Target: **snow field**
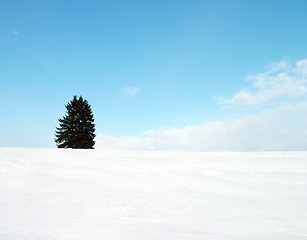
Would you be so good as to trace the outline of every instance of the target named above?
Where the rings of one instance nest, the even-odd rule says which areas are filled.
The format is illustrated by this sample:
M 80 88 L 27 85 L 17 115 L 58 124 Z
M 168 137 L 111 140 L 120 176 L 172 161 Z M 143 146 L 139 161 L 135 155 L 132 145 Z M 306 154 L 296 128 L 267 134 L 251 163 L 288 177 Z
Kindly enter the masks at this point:
M 0 240 L 28 240 L 32 239 L 51 240 L 97 240 L 105 239 L 112 240 L 184 240 L 188 239 L 211 240 L 259 240 L 302 240 L 307 238 L 307 152 L 222 153 L 168 152 L 144 152 L 55 149 L 16 149 L 2 148 L 0 152 Z

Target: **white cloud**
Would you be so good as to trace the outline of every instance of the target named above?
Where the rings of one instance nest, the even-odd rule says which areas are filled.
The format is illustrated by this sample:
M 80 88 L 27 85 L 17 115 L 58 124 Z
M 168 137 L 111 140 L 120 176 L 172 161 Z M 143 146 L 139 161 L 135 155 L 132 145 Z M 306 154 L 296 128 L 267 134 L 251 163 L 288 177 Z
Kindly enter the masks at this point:
M 228 119 L 224 121 L 213 121 L 194 126 L 189 126 L 182 128 L 165 128 L 148 131 L 144 133 L 142 137 L 117 137 L 102 135 L 97 137 L 96 147 L 104 149 L 139 150 L 165 150 L 188 151 L 264 151 L 287 150 L 307 150 L 307 118 L 306 114 L 307 110 L 307 102 L 286 105 L 275 109 L 270 109 L 254 115 L 247 116 L 237 119 Z
M 297 62 L 296 67 L 296 74 L 300 77 L 305 79 L 307 76 L 307 59 L 303 59 L 305 60 L 301 60 Z
M 296 63 L 294 68 L 289 62 L 285 61 L 275 64 L 271 64 L 267 71 L 247 78 L 252 85 L 250 89 L 245 89 L 238 92 L 230 99 L 223 99 L 224 103 L 233 107 L 238 106 L 254 107 L 262 105 L 258 113 L 250 115 L 246 115 L 240 118 L 227 118 L 222 121 L 212 121 L 197 125 L 192 125 L 181 128 L 168 127 L 146 131 L 141 137 L 118 137 L 103 135 L 98 136 L 96 140 L 96 147 L 103 149 L 142 150 L 165 150 L 188 151 L 265 151 L 288 150 L 307 150 L 307 101 L 306 97 L 307 89 L 307 60 L 301 60 Z M 268 104 L 275 101 L 275 104 Z
M 277 63 L 275 62 L 269 64 L 267 67 L 267 72 L 274 73 L 282 71 L 284 71 L 291 68 L 291 64 L 287 61 L 285 60 L 283 60 Z
M 139 87 L 133 86 L 134 87 L 129 86 L 125 86 L 125 88 L 123 90 L 126 95 L 130 97 L 134 97 L 135 96 L 139 93 L 141 89 Z
M 278 63 L 271 64 L 269 68 L 266 72 L 251 76 L 247 77 L 247 81 L 251 83 L 251 86 L 236 93 L 230 99 L 222 98 L 219 99 L 221 102 L 229 106 L 239 105 L 240 106 L 246 106 L 251 107 L 260 106 L 273 100 L 277 100 L 283 97 L 291 99 L 296 99 L 306 94 L 307 90 L 307 60 L 303 60 L 296 63 L 295 67 L 291 67 L 290 63 L 286 61 L 282 61 Z

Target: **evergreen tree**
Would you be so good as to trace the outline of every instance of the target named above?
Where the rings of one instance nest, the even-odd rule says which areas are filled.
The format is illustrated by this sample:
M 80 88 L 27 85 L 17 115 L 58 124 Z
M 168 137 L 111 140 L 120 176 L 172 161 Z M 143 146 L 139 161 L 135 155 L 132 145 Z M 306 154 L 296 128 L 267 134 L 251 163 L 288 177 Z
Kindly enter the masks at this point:
M 94 117 L 89 103 L 80 96 L 78 100 L 76 94 L 71 101 L 65 105 L 67 112 L 65 116 L 59 120 L 59 125 L 56 129 L 55 135 L 56 137 L 55 141 L 59 149 L 60 148 L 66 148 L 89 149 L 93 149 L 95 143 L 94 139 L 96 135 L 94 134 L 95 130 Z

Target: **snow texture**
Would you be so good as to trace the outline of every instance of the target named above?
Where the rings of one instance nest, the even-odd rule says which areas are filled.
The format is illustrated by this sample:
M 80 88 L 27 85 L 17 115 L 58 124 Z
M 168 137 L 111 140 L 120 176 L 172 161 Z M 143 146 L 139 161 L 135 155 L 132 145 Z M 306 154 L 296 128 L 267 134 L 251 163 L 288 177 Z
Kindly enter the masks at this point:
M 0 150 L 0 240 L 7 240 L 121 240 L 185 240 L 189 239 L 206 240 L 307 240 L 307 152 L 217 153 L 170 152 L 146 152 L 51 149 L 4 149 Z

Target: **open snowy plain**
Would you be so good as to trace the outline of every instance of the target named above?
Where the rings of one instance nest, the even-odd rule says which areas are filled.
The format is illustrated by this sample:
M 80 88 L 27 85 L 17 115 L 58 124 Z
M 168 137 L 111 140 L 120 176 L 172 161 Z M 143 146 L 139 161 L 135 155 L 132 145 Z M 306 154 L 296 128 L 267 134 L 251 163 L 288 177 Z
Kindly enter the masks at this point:
M 307 240 L 307 152 L 224 153 L 160 152 L 124 152 L 89 150 L 29 149 L 4 149 L 0 150 L 0 240 L 7 240 L 171 240 L 187 240 L 191 239 L 206 240 Z

